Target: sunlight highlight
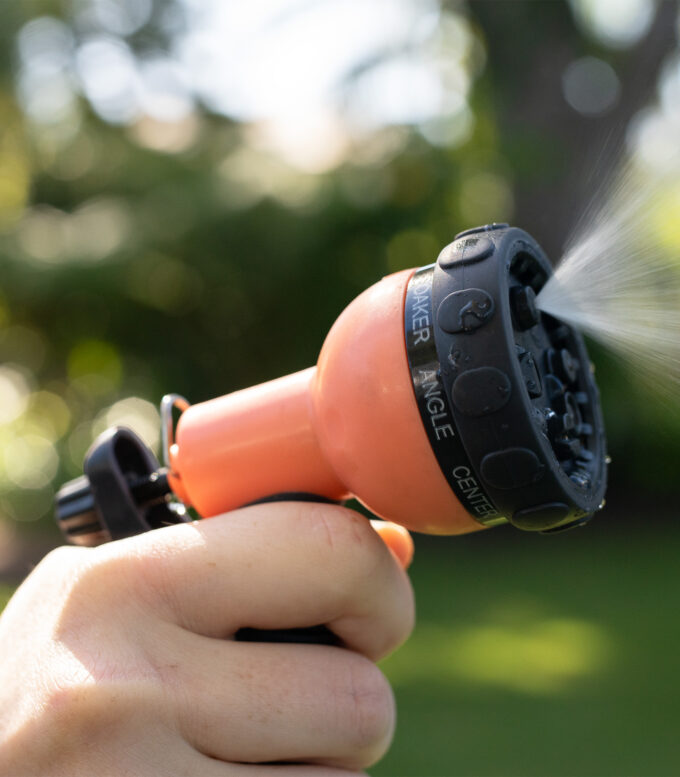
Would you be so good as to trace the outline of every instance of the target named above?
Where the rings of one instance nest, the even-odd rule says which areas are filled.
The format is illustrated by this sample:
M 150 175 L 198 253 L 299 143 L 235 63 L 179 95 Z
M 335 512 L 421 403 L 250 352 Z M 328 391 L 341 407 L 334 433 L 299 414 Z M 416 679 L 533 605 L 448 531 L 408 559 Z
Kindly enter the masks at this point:
M 613 656 L 613 644 L 604 629 L 596 623 L 580 618 L 547 615 L 535 606 L 525 607 L 520 603 L 510 601 L 505 606 L 495 609 L 477 622 L 448 628 L 420 622 L 408 645 L 386 662 L 385 669 L 390 680 L 397 686 L 435 679 L 440 682 L 456 685 L 482 686 L 529 696 L 567 695 L 572 687 L 605 671 Z M 413 654 L 420 656 L 420 660 L 413 661 Z

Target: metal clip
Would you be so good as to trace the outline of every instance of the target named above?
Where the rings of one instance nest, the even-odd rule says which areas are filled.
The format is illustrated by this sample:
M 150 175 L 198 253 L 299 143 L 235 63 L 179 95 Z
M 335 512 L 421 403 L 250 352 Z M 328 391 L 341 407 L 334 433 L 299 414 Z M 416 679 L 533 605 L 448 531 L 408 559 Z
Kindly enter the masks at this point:
M 178 394 L 166 394 L 161 401 L 160 408 L 163 462 L 170 472 L 170 474 L 173 474 L 170 467 L 170 450 L 174 442 L 174 432 L 173 409 L 178 408 L 182 413 L 190 406 L 189 400 Z

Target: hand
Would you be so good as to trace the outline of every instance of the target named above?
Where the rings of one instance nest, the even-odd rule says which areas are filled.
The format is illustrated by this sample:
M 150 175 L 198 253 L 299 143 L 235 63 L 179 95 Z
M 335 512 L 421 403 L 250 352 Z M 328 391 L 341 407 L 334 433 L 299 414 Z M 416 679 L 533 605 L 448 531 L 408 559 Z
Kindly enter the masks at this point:
M 215 776 L 330 777 L 366 767 L 380 758 L 388 746 L 394 730 L 394 701 L 388 684 L 374 662 L 398 646 L 410 634 L 414 617 L 412 593 L 406 574 L 394 558 L 410 558 L 410 537 L 398 527 L 383 525 L 384 542 L 364 518 L 344 508 L 322 504 L 276 503 L 249 507 L 211 520 L 169 527 L 92 549 L 62 547 L 49 554 L 20 587 L 0 620 L 0 773 L 1 777 Z M 338 635 L 345 647 L 237 642 L 232 637 L 239 628 L 277 629 L 308 626 L 325 623 Z

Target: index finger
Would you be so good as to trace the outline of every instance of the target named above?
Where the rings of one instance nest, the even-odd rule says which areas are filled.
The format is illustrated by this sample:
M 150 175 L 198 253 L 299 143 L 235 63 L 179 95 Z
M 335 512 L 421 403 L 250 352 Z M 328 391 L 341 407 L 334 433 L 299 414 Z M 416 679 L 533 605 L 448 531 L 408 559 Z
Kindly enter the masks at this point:
M 376 661 L 398 646 L 410 634 L 414 619 L 413 595 L 407 575 L 367 520 L 346 508 L 326 504 L 283 502 L 250 506 L 209 520 L 169 527 L 106 546 L 109 553 L 126 554 L 134 559 L 133 575 L 142 581 L 145 599 L 158 614 L 197 634 L 223 638 L 232 636 L 242 627 L 261 629 L 284 629 L 326 624 L 349 647 Z

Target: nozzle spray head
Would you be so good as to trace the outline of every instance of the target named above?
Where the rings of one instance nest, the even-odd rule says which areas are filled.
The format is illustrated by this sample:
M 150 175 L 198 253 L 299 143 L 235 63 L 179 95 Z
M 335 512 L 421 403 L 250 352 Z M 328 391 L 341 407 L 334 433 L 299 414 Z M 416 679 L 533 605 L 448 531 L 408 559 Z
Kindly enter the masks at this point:
M 509 522 L 521 529 L 545 532 L 583 524 L 602 504 L 607 482 L 605 436 L 597 387 L 582 337 L 575 329 L 537 310 L 535 298 L 552 273 L 550 262 L 534 239 L 524 231 L 500 223 L 461 232 L 429 266 L 387 277 L 353 301 L 334 324 L 321 351 L 313 399 L 318 434 L 324 451 L 344 486 L 373 512 L 418 532 L 455 534 Z
M 483 524 L 496 524 L 499 515 L 525 530 L 554 531 L 583 523 L 602 505 L 606 483 L 605 436 L 597 389 L 583 339 L 576 330 L 538 310 L 534 300 L 553 270 L 540 247 L 525 231 L 495 224 L 463 232 L 442 251 L 435 265 L 418 271 L 408 285 L 405 316 L 407 349 L 417 402 L 435 454 L 449 484 L 469 512 Z M 434 371 L 448 401 L 448 426 L 431 427 L 431 383 L 422 377 Z M 419 314 L 426 296 L 433 312 L 429 333 L 423 331 Z

